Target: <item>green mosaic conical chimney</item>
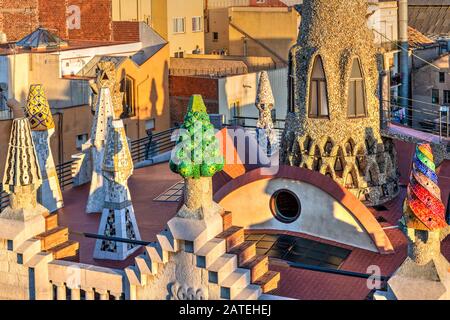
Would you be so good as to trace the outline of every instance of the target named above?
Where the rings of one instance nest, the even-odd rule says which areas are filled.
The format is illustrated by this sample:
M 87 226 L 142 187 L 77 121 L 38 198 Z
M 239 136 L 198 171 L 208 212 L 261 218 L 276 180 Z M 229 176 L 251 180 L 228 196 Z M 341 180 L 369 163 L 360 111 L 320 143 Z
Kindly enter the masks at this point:
M 224 159 L 220 152 L 219 143 L 215 135 L 214 128 L 211 122 L 201 95 L 193 95 L 190 99 L 188 107 L 188 111 L 185 117 L 183 125 L 180 128 L 180 133 L 174 153 L 170 163 L 170 167 L 173 172 L 180 174 L 183 178 L 187 179 L 191 178 L 198 179 L 202 177 L 211 177 L 216 173 L 222 170 L 224 165 Z

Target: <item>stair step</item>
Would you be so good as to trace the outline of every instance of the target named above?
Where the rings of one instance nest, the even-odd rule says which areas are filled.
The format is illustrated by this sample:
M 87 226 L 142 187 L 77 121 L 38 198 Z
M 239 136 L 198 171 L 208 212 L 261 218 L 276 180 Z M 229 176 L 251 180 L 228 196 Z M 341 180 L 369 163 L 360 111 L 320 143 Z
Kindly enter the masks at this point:
M 138 273 L 137 267 L 133 266 L 130 266 L 124 269 L 125 273 L 130 284 L 130 285 L 139 286 L 141 285 L 141 282 L 139 278 Z
M 157 274 L 158 268 L 158 263 L 153 262 L 149 260 L 147 256 L 143 255 L 139 256 L 135 258 L 135 263 L 137 267 L 141 274 L 147 275 L 149 276 Z
M 226 230 L 232 227 L 232 219 L 233 215 L 232 212 L 228 211 L 223 211 L 221 214 L 223 221 L 223 230 Z
M 238 259 L 238 265 L 244 264 L 246 262 L 255 257 L 256 253 L 256 243 L 252 241 L 246 241 L 234 247 L 230 250 L 228 250 L 228 253 L 237 255 Z
M 261 286 L 262 292 L 263 293 L 267 293 L 277 288 L 278 287 L 278 283 L 280 280 L 280 273 L 275 271 L 268 271 L 261 277 L 254 282 L 252 283 Z
M 239 266 L 240 268 L 249 269 L 251 273 L 251 280 L 252 284 L 254 282 L 261 277 L 266 273 L 269 271 L 269 260 L 268 256 L 264 256 L 259 255 L 261 256 L 256 256 L 252 258 L 240 265 Z
M 231 300 L 235 298 L 240 292 L 250 284 L 250 274 L 249 270 L 244 269 L 240 268 L 237 268 L 225 279 L 221 285 L 220 295 L 222 299 L 226 299 Z
M 171 252 L 178 252 L 179 250 L 179 242 L 175 239 L 174 238 L 171 232 L 167 230 L 160 232 L 157 236 L 158 241 L 160 244 L 163 250 Z
M 197 257 L 197 267 L 202 268 L 207 268 L 211 265 L 222 255 L 226 252 L 226 242 L 224 239 L 214 238 L 209 241 L 195 253 Z
M 250 285 L 243 289 L 235 298 L 235 300 L 258 300 L 262 293 L 261 288 L 261 287 L 256 285 L 250 284 Z
M 26 264 L 32 257 L 40 252 L 41 252 L 41 240 L 34 238 L 30 238 L 32 239 L 27 240 L 22 244 L 20 246 L 16 251 L 18 256 L 18 263 L 21 264 Z
M 157 242 L 149 245 L 145 247 L 145 249 L 147 253 L 149 258 L 152 262 L 163 263 L 167 263 L 168 261 L 168 252 L 162 249 L 161 245 Z
M 55 260 L 58 260 L 66 258 L 73 257 L 77 258 L 78 256 L 79 247 L 79 243 L 75 241 L 69 240 L 48 250 L 48 251 L 52 253 Z
M 208 268 L 208 272 L 209 282 L 217 284 L 221 284 L 237 267 L 237 257 L 234 255 L 225 253 L 220 257 Z
M 46 231 L 49 231 L 58 227 L 58 214 L 52 214 L 45 217 L 45 223 Z
M 55 247 L 67 241 L 68 241 L 68 236 L 69 232 L 67 227 L 58 227 L 51 230 L 45 232 L 35 237 L 41 240 L 41 244 L 42 248 L 43 251 L 47 251 L 54 247 Z
M 239 245 L 244 242 L 244 229 L 241 227 L 232 226 L 218 235 L 216 238 L 225 239 L 226 241 L 226 247 L 227 251 L 231 250 L 234 247 Z

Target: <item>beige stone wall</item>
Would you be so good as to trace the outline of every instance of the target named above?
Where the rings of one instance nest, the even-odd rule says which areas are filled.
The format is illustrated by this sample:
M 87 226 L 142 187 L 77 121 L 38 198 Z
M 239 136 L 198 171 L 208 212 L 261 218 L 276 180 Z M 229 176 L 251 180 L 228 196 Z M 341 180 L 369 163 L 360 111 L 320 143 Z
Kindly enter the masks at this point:
M 380 105 L 377 97 L 378 75 L 377 52 L 374 45 L 373 34 L 367 27 L 366 15 L 368 2 L 364 0 L 339 1 L 321 0 L 308 0 L 304 2 L 301 29 L 297 44 L 291 51 L 291 73 L 293 77 L 291 89 L 293 97 L 293 112 L 288 112 L 285 135 L 283 140 L 282 161 L 287 164 L 304 167 L 330 175 L 333 179 L 346 186 L 359 198 L 371 205 L 381 203 L 390 199 L 398 193 L 396 161 L 395 151 L 391 142 L 382 140 L 380 133 Z M 308 117 L 310 82 L 314 61 L 319 55 L 322 59 L 327 85 L 329 117 L 313 118 Z M 359 58 L 364 79 L 366 106 L 366 117 L 348 118 L 347 111 L 349 84 L 353 58 Z M 338 174 L 335 169 L 337 157 L 345 168 Z M 346 185 L 350 178 L 355 182 L 350 185 Z
M 218 285 L 210 284 L 208 280 L 208 273 L 207 269 L 202 269 L 195 267 L 197 264 L 196 255 L 184 252 L 180 252 L 174 255 L 170 255 L 170 260 L 153 279 L 148 286 L 136 288 L 136 300 L 162 300 L 173 299 L 171 292 L 172 286 L 177 282 L 182 285 L 184 285 L 195 290 L 201 289 L 205 295 L 206 299 L 213 300 L 218 300 L 220 297 L 220 289 Z
M 25 266 L 17 264 L 17 254 L 7 250 L 6 240 L 1 239 L 0 242 L 0 300 L 11 300 L 16 299 L 25 300 L 29 300 L 29 270 Z
M 235 55 L 240 56 L 244 55 L 244 43 L 242 39 L 244 35 L 230 25 L 230 21 L 256 41 L 249 39 L 247 41 L 247 56 L 267 56 L 279 61 L 278 57 L 273 52 L 282 57 L 284 61 L 287 61 L 290 48 L 295 44 L 297 37 L 300 18 L 299 14 L 292 8 L 274 8 L 266 7 L 262 8 L 248 7 L 233 7 L 231 8 L 217 8 L 208 10 L 209 24 L 209 32 L 205 34 L 205 41 L 206 53 L 210 53 L 213 51 L 227 50 L 230 55 Z M 213 40 L 214 31 L 218 33 L 218 41 Z M 261 43 L 270 48 L 270 51 L 263 47 Z

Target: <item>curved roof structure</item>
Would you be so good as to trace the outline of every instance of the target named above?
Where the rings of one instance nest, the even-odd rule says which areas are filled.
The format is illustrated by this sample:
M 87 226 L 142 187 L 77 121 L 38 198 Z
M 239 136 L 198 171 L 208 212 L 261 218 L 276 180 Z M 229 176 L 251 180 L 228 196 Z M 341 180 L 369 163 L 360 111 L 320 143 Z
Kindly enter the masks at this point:
M 230 181 L 214 193 L 214 200 L 218 203 L 228 195 L 242 187 L 256 181 L 272 179 L 288 179 L 305 182 L 318 188 L 328 194 L 332 197 L 350 212 L 353 216 L 361 225 L 371 239 L 380 254 L 393 254 L 394 250 L 391 242 L 377 220 L 365 205 L 346 189 L 331 179 L 319 173 L 309 170 L 301 168 L 288 166 L 281 166 L 276 174 L 272 175 L 268 175 L 263 168 L 256 169 L 246 173 Z

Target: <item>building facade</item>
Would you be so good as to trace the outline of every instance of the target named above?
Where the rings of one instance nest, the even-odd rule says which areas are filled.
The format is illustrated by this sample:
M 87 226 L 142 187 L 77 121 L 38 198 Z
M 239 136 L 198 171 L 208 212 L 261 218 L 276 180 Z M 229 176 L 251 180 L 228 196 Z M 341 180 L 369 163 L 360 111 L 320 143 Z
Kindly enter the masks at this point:
M 111 0 L 94 0 L 90 1 L 76 0 L 29 0 L 25 1 L 17 0 L 2 2 L 2 12 L 0 12 L 0 32 L 4 33 L 7 41 L 16 41 L 28 34 L 38 27 L 44 27 L 50 29 L 64 39 L 92 40 L 109 41 L 113 39 L 111 14 L 112 8 Z
M 3 85 L 4 99 L 16 99 L 22 107 L 26 105 L 29 88 L 31 84 L 41 84 L 47 96 L 55 122 L 55 133 L 51 140 L 51 144 L 56 164 L 60 164 L 71 160 L 71 156 L 79 152 L 83 143 L 87 141 L 92 123 L 91 92 L 89 81 L 95 74 L 95 63 L 99 56 L 117 56 L 120 63 L 117 74 L 123 80 L 122 89 L 126 93 L 125 112 L 119 112 L 123 119 L 129 138 L 135 140 L 146 137 L 147 129 L 161 131 L 169 128 L 169 112 L 165 112 L 168 108 L 169 45 L 160 37 L 153 33 L 153 40 L 144 39 L 143 42 L 116 43 L 112 42 L 84 43 L 69 41 L 69 45 L 60 51 L 48 50 L 33 51 L 20 49 L 15 55 L 7 50 L 1 52 L 5 54 L 0 57 L 0 81 Z M 11 127 L 11 115 L 5 104 L 5 110 L 0 121 L 0 130 L 5 133 L 0 140 L 0 151 L 6 151 L 8 132 Z M 4 168 L 5 152 L 0 153 L 0 168 Z M 143 48 L 145 43 L 150 45 Z M 83 74 L 85 69 L 90 71 Z
M 170 55 L 173 57 L 182 57 L 187 54 L 198 53 L 205 53 L 205 44 L 204 33 L 205 27 L 204 14 L 205 4 L 204 0 L 192 0 L 188 1 L 180 0 L 139 0 L 135 1 L 113 0 L 112 15 L 114 21 L 142 21 L 148 24 L 165 39 L 170 43 Z

